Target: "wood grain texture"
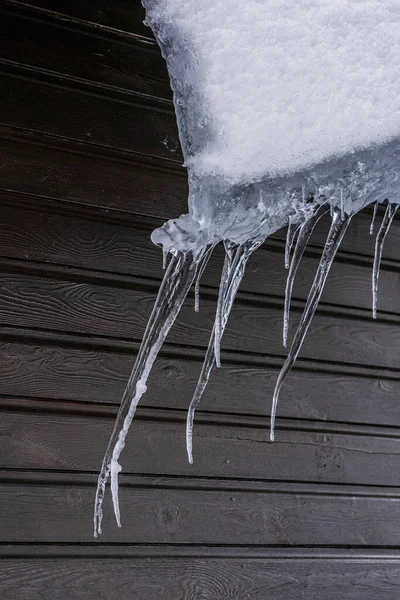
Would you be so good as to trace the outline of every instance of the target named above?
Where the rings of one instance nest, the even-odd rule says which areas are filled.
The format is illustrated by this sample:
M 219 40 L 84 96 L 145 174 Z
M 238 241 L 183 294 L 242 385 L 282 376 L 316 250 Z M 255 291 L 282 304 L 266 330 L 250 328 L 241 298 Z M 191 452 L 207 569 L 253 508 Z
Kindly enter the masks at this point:
M 400 586 L 400 568 L 398 560 L 372 559 L 351 560 L 344 558 L 335 560 L 303 559 L 284 560 L 260 559 L 166 558 L 148 558 L 128 559 L 54 559 L 4 559 L 0 565 L 0 589 L 4 600 L 73 600 L 79 598 L 111 598 L 116 597 L 120 600 L 154 600 L 160 598 L 167 600 L 262 600 L 269 598 L 276 600 L 320 600 L 322 595 L 325 600 L 397 600 Z
M 163 217 L 169 215 L 187 211 L 187 182 L 184 170 L 179 167 L 169 165 L 130 153 L 107 149 L 74 141 L 56 139 L 52 137 L 0 126 L 0 139 L 1 149 L 0 174 L 6 190 L 87 205 L 109 210 Z M 26 200 L 28 204 L 35 201 L 32 197 Z
M 154 475 L 189 476 L 195 474 L 202 477 L 289 481 L 298 481 L 345 484 L 400 486 L 400 476 L 397 468 L 400 451 L 400 443 L 397 429 L 392 435 L 389 430 L 385 436 L 364 435 L 359 431 L 353 433 L 349 429 L 335 433 L 304 428 L 285 427 L 285 422 L 278 422 L 276 442 L 269 442 L 268 422 L 261 420 L 257 423 L 228 422 L 208 414 L 203 416 L 199 413 L 194 430 L 194 465 L 188 465 L 185 447 L 185 414 L 171 414 L 169 418 L 153 413 L 153 419 L 144 418 L 138 413 L 121 459 L 124 473 L 145 473 Z M 21 469 L 77 471 L 97 472 L 110 434 L 116 413 L 115 408 L 105 416 L 97 413 L 84 415 L 65 412 L 53 413 L 16 411 L 10 410 L 4 411 L 0 425 L 0 449 L 3 457 L 2 464 L 9 469 Z
M 32 68 L 59 73 L 61 77 L 73 78 L 79 81 L 91 82 L 98 86 L 98 93 L 101 94 L 101 86 L 112 87 L 172 100 L 168 76 L 157 46 L 152 45 L 140 38 L 135 39 L 112 35 L 108 31 L 93 37 L 92 27 L 79 23 L 71 24 L 53 14 L 41 13 L 23 10 L 18 6 L 3 1 L 0 5 L 0 60 L 27 65 Z
M 321 545 L 358 546 L 399 546 L 400 533 L 396 525 L 400 509 L 400 498 L 312 494 L 297 491 L 293 493 L 280 493 L 278 488 L 271 492 L 260 490 L 256 493 L 238 489 L 218 491 L 218 483 L 213 490 L 180 489 L 141 487 L 139 481 L 131 487 L 120 486 L 120 500 L 124 510 L 124 527 L 119 530 L 112 521 L 111 507 L 108 501 L 101 543 L 114 542 L 136 544 L 151 544 L 260 545 Z M 57 543 L 62 536 L 64 543 L 87 543 L 92 541 L 92 533 L 86 526 L 92 516 L 94 486 L 71 484 L 32 483 L 28 485 L 2 484 L 0 498 L 2 539 L 4 543 Z M 23 530 L 13 525 L 19 514 L 27 514 L 31 515 Z
M 29 1 L 23 0 L 20 4 L 24 7 L 33 7 L 38 13 L 37 9 L 42 9 L 65 16 L 67 21 L 78 19 L 86 22 L 90 24 L 99 26 L 99 29 L 110 28 L 143 36 L 154 40 L 150 27 L 144 26 L 145 12 L 140 0 L 133 0 L 129 2 L 125 0 L 88 0 L 83 3 L 78 0 L 35 0 Z
M 32 74 L 28 69 L 2 64 L 0 68 L 0 82 L 3 98 L 0 122 L 12 126 L 83 142 L 88 141 L 92 144 L 135 152 L 180 163 L 182 160 L 175 117 L 170 103 L 158 100 L 152 103 L 141 98 L 113 90 L 109 98 L 100 95 L 90 87 L 84 89 L 68 81 L 64 87 L 62 78 L 49 73 L 40 73 L 33 79 Z M 29 97 L 29 111 L 26 105 L 25 97 Z M 131 117 L 134 111 L 135 118 Z
M 92 404 L 119 404 L 139 345 L 126 343 L 122 347 L 113 349 L 111 343 L 104 340 L 69 336 L 63 343 L 60 334 L 53 340 L 43 340 L 38 333 L 29 341 L 7 340 L 7 333 L 0 328 L 0 359 L 2 367 L 0 382 L 0 395 L 14 397 L 17 405 L 20 397 L 64 400 Z M 393 426 L 400 426 L 400 409 L 398 401 L 400 387 L 399 374 L 376 370 L 357 369 L 350 366 L 345 373 L 344 366 L 322 365 L 302 360 L 298 362 L 283 389 L 278 412 L 278 427 L 282 418 L 304 419 L 332 422 L 344 422 Z M 225 352 L 221 369 L 214 371 L 200 407 L 204 411 L 269 417 L 273 390 L 282 359 Z M 203 358 L 203 351 L 186 349 L 183 354 L 181 346 L 166 345 L 155 363 L 148 385 L 148 391 L 141 400 L 140 406 L 186 410 L 195 388 Z M 18 331 L 20 337 L 27 333 Z
M 101 278 L 71 272 L 48 266 L 44 268 L 33 263 L 25 263 L 20 267 L 0 260 L 0 325 L 11 325 L 57 331 L 70 331 L 79 334 L 105 336 L 113 338 L 139 341 L 142 336 L 155 299 L 157 284 L 127 277 L 104 283 Z M 329 309 L 322 306 L 314 318 L 313 325 L 304 344 L 301 354 L 303 358 L 396 369 L 398 365 L 396 350 L 399 342 L 400 331 L 395 316 L 390 320 L 373 321 L 365 312 L 334 311 L 333 315 Z M 282 355 L 282 301 L 244 294 L 239 294 L 224 336 L 222 347 L 230 350 L 252 352 L 261 354 Z M 203 296 L 200 314 L 194 313 L 192 296 L 185 302 L 167 340 L 182 346 L 206 347 L 215 317 L 216 293 L 211 291 Z M 292 331 L 303 307 L 303 303 L 293 302 Z

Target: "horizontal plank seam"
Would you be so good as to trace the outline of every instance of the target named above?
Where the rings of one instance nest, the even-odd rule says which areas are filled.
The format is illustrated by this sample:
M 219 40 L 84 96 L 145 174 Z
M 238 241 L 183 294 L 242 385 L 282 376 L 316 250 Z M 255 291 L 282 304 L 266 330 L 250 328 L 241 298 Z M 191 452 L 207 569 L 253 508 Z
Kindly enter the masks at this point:
M 115 100 L 120 101 L 114 94 L 116 92 L 122 96 L 121 100 L 125 103 L 130 103 L 129 97 L 136 98 L 144 102 L 132 102 L 132 106 L 137 106 L 149 108 L 149 103 L 151 107 L 158 111 L 158 104 L 164 106 L 161 110 L 173 113 L 173 103 L 171 99 L 160 96 L 156 96 L 135 90 L 75 76 L 69 75 L 65 73 L 23 63 L 16 62 L 9 59 L 0 58 L 0 74 L 3 73 L 10 77 L 14 76 L 24 80 L 35 81 L 56 87 L 72 90 L 81 89 L 79 86 L 83 86 L 82 93 Z M 68 86 L 67 83 L 74 83 L 79 84 L 77 88 Z M 98 93 L 98 90 L 108 92 L 113 92 L 113 94 L 104 94 Z M 32 77 L 25 75 L 30 73 Z M 124 101 L 124 95 L 128 97 Z M 11 74 L 7 68 L 11 69 Z
M 128 339 L 92 335 L 76 332 L 49 329 L 47 328 L 0 325 L 0 340 L 17 342 L 35 346 L 39 343 L 49 346 L 97 349 L 103 351 L 108 351 L 134 355 L 139 347 L 140 339 Z M 347 375 L 356 375 L 367 379 L 374 378 L 396 381 L 400 380 L 400 373 L 397 367 L 383 367 L 327 360 L 323 360 L 315 358 L 309 359 L 299 357 L 293 371 Z M 286 355 L 279 355 L 246 351 L 245 352 L 232 349 L 227 350 L 223 349 L 223 364 L 264 367 L 279 370 Z M 160 352 L 160 357 L 184 359 L 204 360 L 204 347 L 192 345 L 184 346 L 186 351 L 182 352 L 182 344 L 178 345 L 167 341 Z
M 39 83 L 43 85 L 60 89 L 66 89 L 86 95 L 98 98 L 105 98 L 116 103 L 128 105 L 133 108 L 137 107 L 148 110 L 160 112 L 166 114 L 174 115 L 173 104 L 171 100 L 139 92 L 76 77 L 42 68 L 19 63 L 6 59 L 0 58 L 0 75 L 4 75 L 11 78 L 16 78 Z M 112 93 L 106 94 L 107 91 Z
M 57 198 L 0 188 L 0 194 L 10 194 L 13 199 L 2 198 L 1 202 L 7 206 L 15 208 L 15 203 L 19 201 L 23 204 L 22 208 L 27 211 L 37 211 L 38 207 L 48 214 L 76 215 L 89 222 L 111 223 L 125 228 L 129 226 L 147 233 L 149 238 L 152 230 L 163 225 L 164 219 L 160 217 L 138 213 L 127 213 L 118 209 L 110 209 Z M 365 253 L 357 253 L 344 250 L 338 250 L 335 261 L 357 266 L 372 270 L 373 256 Z M 258 252 L 270 251 L 282 254 L 285 243 L 285 239 L 266 238 L 265 242 L 260 248 Z M 381 272 L 400 272 L 400 260 L 381 258 Z M 321 245 L 315 244 L 309 244 L 303 256 L 318 260 L 321 253 Z M 35 205 L 26 205 L 26 201 L 34 201 Z M 105 269 L 100 272 L 110 272 Z M 55 262 L 51 264 L 61 264 Z M 113 270 L 113 274 L 118 273 Z
M 91 417 L 98 419 L 114 419 L 118 410 L 118 404 L 77 401 L 79 400 L 46 399 L 31 397 L 24 397 L 1 394 L 1 411 L 13 413 L 54 414 L 60 414 L 70 417 L 78 416 Z M 366 438 L 380 438 L 395 440 L 400 439 L 400 427 L 395 425 L 300 418 L 280 416 L 275 429 L 279 432 L 287 431 L 319 435 L 333 434 L 339 436 L 348 436 Z M 255 443 L 269 443 L 268 438 L 270 418 L 269 414 L 255 414 L 209 411 L 197 411 L 196 416 L 196 424 L 214 427 L 227 426 L 237 428 L 237 433 L 231 439 L 249 441 Z M 137 408 L 135 421 L 141 421 L 163 423 L 178 423 L 185 425 L 187 412 L 185 409 L 177 409 L 147 406 L 144 399 L 143 404 Z M 245 437 L 241 438 L 240 429 L 255 429 L 265 433 L 265 439 L 256 440 Z M 281 443 L 287 444 L 292 442 L 285 440 Z M 280 444 L 278 435 L 275 444 Z M 226 434 L 223 439 L 230 439 Z M 367 450 L 360 449 L 361 453 Z
M 0 187 L 0 199 L 1 205 L 15 210 L 17 205 L 19 210 L 36 213 L 40 211 L 49 215 L 60 215 L 78 218 L 91 223 L 95 222 L 99 222 L 103 224 L 113 224 L 125 228 L 135 228 L 148 233 L 149 239 L 152 230 L 157 227 L 161 226 L 164 222 L 163 218 L 151 215 L 147 215 L 142 213 L 128 213 L 122 210 L 89 205 L 77 201 L 21 191 L 14 190 Z M 160 248 L 160 256 L 163 255 Z
M 208 560 L 245 559 L 249 560 L 282 561 L 305 561 L 309 560 L 321 562 L 328 561 L 348 562 L 373 565 L 378 561 L 384 563 L 388 562 L 397 564 L 400 560 L 400 550 L 395 546 L 363 546 L 335 545 L 331 546 L 303 545 L 292 546 L 286 545 L 248 545 L 184 544 L 138 544 L 115 542 L 105 542 L 98 541 L 78 543 L 72 542 L 58 543 L 48 542 L 0 542 L 0 559 L 38 559 L 45 558 L 54 560 L 77 559 L 101 559 L 105 560 L 126 558 L 179 559 L 203 558 Z
M 92 36 L 96 33 L 99 38 L 110 39 L 128 45 L 135 43 L 148 47 L 155 50 L 158 50 L 157 42 L 151 37 L 142 36 L 142 35 L 86 20 L 66 15 L 61 13 L 15 0 L 2 0 L 3 5 L 2 10 L 11 12 L 14 7 L 22 12 L 22 16 L 32 20 L 47 21 L 51 21 L 59 27 L 72 30 L 85 31 Z
M 58 151 L 76 156 L 85 156 L 96 159 L 101 159 L 106 158 L 109 162 L 113 162 L 117 164 L 136 164 L 150 168 L 155 171 L 167 172 L 174 176 L 178 176 L 187 180 L 187 174 L 180 161 L 165 157 L 155 156 L 137 152 L 132 150 L 123 149 L 73 138 L 58 135 L 46 132 L 41 132 L 22 127 L 0 123 L 0 139 L 4 139 L 19 142 L 28 143 L 34 146 L 42 147 Z M 73 146 L 73 150 L 65 145 Z M 161 215 L 160 218 L 169 218 Z
M 152 231 L 164 223 L 164 218 L 151 215 L 147 216 L 140 213 L 127 213 L 116 209 L 111 211 L 106 208 L 87 205 L 77 202 L 12 190 L 0 188 L 0 194 L 11 195 L 12 199 L 5 197 L 1 199 L 1 203 L 15 209 L 16 202 L 21 203 L 22 209 L 28 212 L 36 212 L 40 209 L 47 214 L 61 214 L 67 216 L 73 215 L 89 222 L 112 223 L 118 226 L 126 228 L 130 226 L 148 234 L 149 240 Z M 336 256 L 336 262 L 351 264 L 363 268 L 372 269 L 373 255 L 339 250 Z M 266 239 L 263 245 L 259 248 L 258 252 L 271 252 L 282 254 L 285 244 L 285 240 L 271 237 Z M 400 271 L 400 259 L 381 259 L 381 271 Z M 304 256 L 318 260 L 321 254 L 321 245 L 310 243 L 305 251 Z M 34 201 L 34 205 L 26 204 L 27 200 Z M 101 272 L 111 272 L 103 268 Z M 113 275 L 119 273 L 112 270 Z M 161 249 L 160 251 L 160 263 L 161 261 Z M 56 262 L 52 264 L 62 264 Z
M 99 270 L 86 267 L 71 266 L 59 263 L 50 263 L 32 259 L 24 259 L 0 256 L 0 267 L 3 273 L 26 273 L 34 277 L 46 277 L 50 274 L 54 275 L 57 279 L 75 282 L 79 281 L 112 288 L 127 289 L 134 289 L 156 293 L 159 287 L 160 279 Z M 359 321 L 371 321 L 371 309 L 341 304 L 333 304 L 326 302 L 319 302 L 317 314 L 335 317 L 339 315 L 346 320 Z M 281 309 L 284 296 L 253 292 L 253 291 L 238 291 L 236 298 L 236 304 L 242 306 L 251 305 L 252 307 Z M 387 311 L 379 311 L 379 323 L 400 324 L 400 314 Z M 202 289 L 202 297 L 211 300 L 216 298 L 218 288 L 204 285 Z M 292 312 L 303 312 L 306 300 L 293 298 L 291 305 Z M 190 291 L 189 298 L 194 294 Z
M 235 493 L 271 495 L 286 495 L 300 497 L 334 497 L 347 498 L 384 499 L 390 502 L 400 500 L 400 486 L 385 486 L 348 484 L 309 482 L 286 480 L 274 480 L 259 478 L 241 479 L 218 477 L 198 477 L 182 475 L 174 476 L 159 474 L 153 475 L 129 473 L 122 472 L 119 477 L 120 488 L 133 488 L 143 490 L 175 490 L 220 493 L 230 494 Z M 72 471 L 45 469 L 4 468 L 0 469 L 0 486 L 18 486 L 63 487 L 67 486 L 94 487 L 97 483 L 98 471 Z

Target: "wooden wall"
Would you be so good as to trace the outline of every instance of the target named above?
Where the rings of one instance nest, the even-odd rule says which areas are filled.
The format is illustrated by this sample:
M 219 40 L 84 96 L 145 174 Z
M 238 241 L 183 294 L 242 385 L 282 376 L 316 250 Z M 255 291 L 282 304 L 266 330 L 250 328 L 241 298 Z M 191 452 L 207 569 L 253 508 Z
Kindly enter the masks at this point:
M 93 540 L 92 513 L 97 473 L 127 379 L 162 275 L 160 251 L 150 243 L 150 232 L 165 219 L 185 212 L 187 190 L 166 69 L 150 32 L 142 23 L 144 14 L 138 0 L 4 0 L 0 2 L 0 202 L 0 458 L 0 595 L 3 600 L 266 600 L 397 600 L 400 596 L 400 405 L 399 248 L 400 219 L 395 222 L 386 242 L 380 285 L 379 321 L 371 320 L 371 268 L 374 240 L 368 235 L 370 212 L 355 217 L 331 273 L 322 302 L 296 367 L 281 393 L 275 443 L 270 443 L 268 431 L 272 389 L 284 356 L 281 341 L 284 282 L 283 233 L 270 240 L 252 258 L 223 342 L 223 368 L 214 374 L 195 423 L 195 465 L 187 465 L 184 430 L 185 412 L 195 385 L 214 316 L 221 259 L 218 251 L 205 275 L 199 316 L 193 312 L 193 295 L 187 301 L 158 360 L 122 456 L 121 499 L 123 529 L 116 528 L 108 496 L 102 537 Z M 326 222 L 318 228 L 301 267 L 294 291 L 293 324 L 299 319 L 328 227 Z

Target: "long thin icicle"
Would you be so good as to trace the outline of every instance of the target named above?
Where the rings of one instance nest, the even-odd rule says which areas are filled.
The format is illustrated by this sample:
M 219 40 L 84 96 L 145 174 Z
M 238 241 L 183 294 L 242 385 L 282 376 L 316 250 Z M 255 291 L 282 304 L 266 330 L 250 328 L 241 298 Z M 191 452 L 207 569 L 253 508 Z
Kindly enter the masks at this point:
M 236 294 L 244 274 L 248 259 L 254 250 L 259 247 L 262 241 L 257 241 L 238 246 L 232 260 L 230 260 L 229 270 L 226 283 L 222 279 L 225 274 L 223 270 L 221 281 L 221 286 L 224 286 L 224 293 L 222 299 L 222 306 L 220 326 L 220 336 L 222 337 L 233 305 Z M 193 424 L 195 411 L 199 403 L 206 388 L 213 367 L 215 363 L 215 323 L 214 325 L 200 375 L 194 394 L 189 407 L 186 425 L 186 444 L 189 463 L 193 464 Z
M 101 533 L 102 511 L 102 506 L 107 481 L 110 474 L 114 510 L 118 526 L 120 526 L 120 517 L 118 501 L 118 474 L 121 469 L 118 460 L 125 443 L 125 439 L 140 399 L 146 390 L 146 382 L 157 355 L 186 297 L 195 277 L 199 260 L 190 253 L 178 253 L 172 257 L 159 290 L 152 313 L 148 322 L 136 360 L 123 396 L 117 417 L 103 460 L 97 486 L 94 511 L 94 537 Z
M 279 374 L 274 392 L 271 419 L 270 440 L 274 441 L 274 429 L 277 404 L 281 387 L 285 378 L 293 366 L 300 350 L 320 299 L 327 277 L 339 246 L 350 222 L 351 216 L 345 215 L 345 219 L 342 221 L 340 208 L 334 208 L 331 226 L 327 238 L 313 283 L 307 299 L 306 305 L 301 318 L 289 351 L 288 356 Z
M 372 275 L 372 291 L 373 301 L 372 299 L 373 319 L 377 318 L 378 283 L 380 271 L 380 266 L 384 243 L 387 234 L 389 230 L 396 212 L 399 206 L 398 204 L 392 204 L 388 203 L 383 220 L 375 241 L 375 251 Z
M 294 280 L 302 257 L 306 247 L 313 232 L 315 226 L 321 217 L 325 215 L 328 211 L 319 212 L 318 207 L 308 220 L 301 225 L 299 233 L 292 258 L 286 283 L 284 307 L 283 341 L 284 348 L 287 346 L 287 342 L 290 314 L 290 306 Z

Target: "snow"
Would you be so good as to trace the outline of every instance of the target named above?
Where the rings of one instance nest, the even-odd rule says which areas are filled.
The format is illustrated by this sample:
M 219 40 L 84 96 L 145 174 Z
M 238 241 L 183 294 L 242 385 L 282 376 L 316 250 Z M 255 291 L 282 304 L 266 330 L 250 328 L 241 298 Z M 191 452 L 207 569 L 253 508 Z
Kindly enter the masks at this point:
M 147 10 L 146 21 L 152 26 L 163 47 L 175 93 L 187 166 L 198 176 L 220 176 L 232 184 L 257 181 L 266 176 L 276 176 L 301 170 L 326 160 L 373 145 L 386 143 L 400 134 L 400 79 L 398 75 L 400 60 L 400 6 L 397 0 L 240 0 L 143 0 Z

